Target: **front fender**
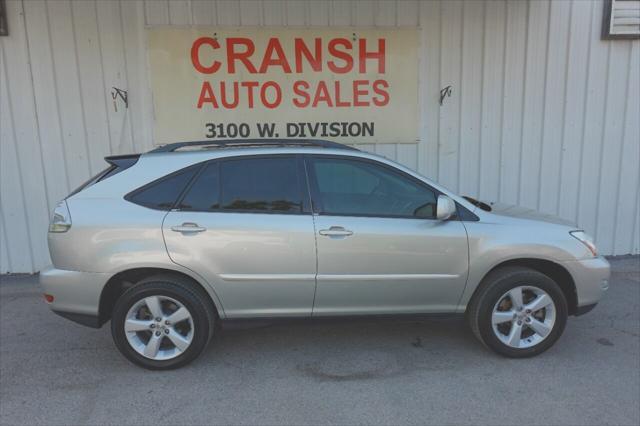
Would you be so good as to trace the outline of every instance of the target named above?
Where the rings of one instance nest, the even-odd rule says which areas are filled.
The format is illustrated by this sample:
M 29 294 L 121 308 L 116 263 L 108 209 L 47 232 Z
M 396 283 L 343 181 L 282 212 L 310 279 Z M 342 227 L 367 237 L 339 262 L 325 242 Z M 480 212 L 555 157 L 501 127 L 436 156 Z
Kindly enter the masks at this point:
M 569 234 L 570 228 L 564 226 L 539 223 L 534 221 L 522 221 L 522 223 L 514 224 L 471 222 L 464 223 L 468 230 L 469 252 L 469 272 L 466 286 L 458 304 L 458 312 L 464 312 L 475 291 L 486 275 L 497 266 L 506 262 L 520 259 L 549 261 L 559 265 L 568 261 L 574 261 L 587 255 L 584 246 Z

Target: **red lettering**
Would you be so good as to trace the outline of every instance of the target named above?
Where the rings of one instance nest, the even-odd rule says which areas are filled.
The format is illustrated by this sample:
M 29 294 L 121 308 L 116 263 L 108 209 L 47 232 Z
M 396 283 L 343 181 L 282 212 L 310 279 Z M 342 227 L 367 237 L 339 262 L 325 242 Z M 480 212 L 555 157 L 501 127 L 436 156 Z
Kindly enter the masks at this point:
M 369 101 L 360 100 L 360 96 L 367 96 L 369 93 L 367 89 L 360 89 L 360 86 L 369 84 L 368 80 L 353 80 L 353 105 L 357 107 L 362 106 L 369 106 Z
M 243 87 L 246 87 L 247 89 L 248 106 L 250 109 L 254 107 L 254 91 L 253 89 L 259 86 L 259 83 L 255 81 L 246 81 L 239 84 Z
M 296 73 L 303 73 L 302 62 L 302 56 L 304 56 L 313 71 L 322 71 L 322 55 L 321 38 L 315 38 L 314 40 L 315 46 L 313 55 L 307 46 L 302 38 L 295 38 L 295 65 Z
M 226 87 L 225 81 L 220 81 L 220 92 L 221 102 L 224 108 L 230 109 L 237 108 L 239 101 L 239 93 L 238 82 L 233 82 L 233 92 L 234 100 L 231 102 L 227 102 Z
M 378 59 L 378 73 L 385 73 L 385 49 L 386 51 L 385 39 L 378 39 L 378 52 L 366 52 L 366 39 L 361 38 L 363 39 L 359 39 L 359 73 L 366 73 L 366 59 Z
M 235 61 L 238 60 L 242 62 L 249 73 L 254 74 L 258 72 L 252 62 L 249 59 L 253 54 L 255 50 L 255 45 L 249 38 L 227 38 L 226 43 L 228 72 L 232 74 L 236 72 Z M 244 45 L 246 49 L 244 52 L 237 52 L 235 49 L 237 45 Z
M 327 106 L 332 107 L 333 103 L 329 94 L 328 89 L 324 81 L 319 81 L 315 94 L 312 106 L 316 108 L 319 102 L 326 102 Z
M 335 103 L 336 107 L 347 107 L 351 105 L 350 102 L 342 101 L 341 102 L 340 95 L 340 84 L 339 80 L 334 82 L 335 96 Z
M 304 108 L 308 106 L 310 102 L 310 96 L 307 91 L 310 86 L 308 82 L 304 81 L 296 81 L 293 86 L 293 90 L 296 95 L 302 97 L 302 100 L 295 98 L 293 100 L 294 105 L 300 108 Z
M 209 82 L 205 81 L 202 86 L 197 106 L 200 110 L 205 103 L 211 103 L 212 107 L 218 109 L 218 104 L 214 94 L 211 86 Z
M 217 49 L 220 47 L 219 43 L 215 39 L 208 37 L 203 37 L 196 39 L 192 45 L 191 52 L 191 60 L 193 65 L 195 69 L 201 73 L 206 74 L 211 74 L 217 72 L 221 65 L 220 61 L 214 60 L 210 66 L 204 66 L 200 61 L 199 54 L 199 50 L 201 46 L 205 44 L 210 46 L 213 49 Z
M 375 106 L 386 106 L 389 102 L 389 94 L 387 90 L 385 90 L 389 88 L 389 83 L 385 80 L 375 80 L 373 83 L 373 90 L 376 94 L 381 96 L 382 100 L 375 96 L 374 96 L 372 100 Z
M 333 60 L 328 62 L 327 65 L 330 70 L 335 73 L 341 74 L 350 72 L 353 68 L 353 59 L 350 53 L 343 50 L 338 50 L 336 46 L 343 46 L 347 49 L 352 49 L 352 43 L 348 39 L 342 38 L 337 38 L 331 40 L 328 45 L 328 51 L 332 56 L 345 62 L 345 66 L 338 66 Z
M 261 64 L 259 72 L 262 73 L 266 73 L 268 66 L 281 66 L 285 73 L 291 73 L 291 69 L 279 40 L 276 38 L 270 38 Z M 277 58 L 271 58 L 275 52 Z
M 282 98 L 282 92 L 280 86 L 276 82 L 272 81 L 266 81 L 262 86 L 260 90 L 260 96 L 262 104 L 268 108 L 272 109 L 280 105 Z M 269 103 L 266 96 L 266 92 L 268 87 L 274 87 L 276 96 L 273 102 Z
M 294 38 L 293 58 L 288 57 L 279 38 L 273 37 L 269 39 L 261 58 L 260 66 L 257 68 L 252 59 L 256 51 L 256 46 L 250 38 L 244 37 L 231 37 L 226 39 L 226 66 L 229 74 L 245 71 L 251 74 L 259 73 L 263 74 L 268 72 L 271 67 L 280 67 L 284 73 L 289 74 L 293 72 L 300 74 L 306 71 L 323 72 L 324 63 L 323 40 L 319 37 L 313 38 L 313 43 L 308 43 L 301 37 Z M 382 74 L 386 73 L 386 40 L 382 38 L 376 39 L 378 49 L 368 50 L 367 39 L 362 38 L 357 41 L 357 59 L 354 44 L 349 38 L 335 38 L 328 40 L 327 49 L 328 60 L 325 65 L 331 73 L 344 74 L 354 71 L 356 59 L 359 72 L 361 74 L 375 72 Z M 195 69 L 202 74 L 214 74 L 223 66 L 223 62 L 210 56 L 222 47 L 217 39 L 209 37 L 200 37 L 195 40 L 191 47 L 191 60 Z M 203 57 L 202 49 L 205 45 L 209 49 Z M 292 70 L 290 59 L 294 61 L 295 71 Z M 375 70 L 371 69 L 371 65 L 375 65 Z

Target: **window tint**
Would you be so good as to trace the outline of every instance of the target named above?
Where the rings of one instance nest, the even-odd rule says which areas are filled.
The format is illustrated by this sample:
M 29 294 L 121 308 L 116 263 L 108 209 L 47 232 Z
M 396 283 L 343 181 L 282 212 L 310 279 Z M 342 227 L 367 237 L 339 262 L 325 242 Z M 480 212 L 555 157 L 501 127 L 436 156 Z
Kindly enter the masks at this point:
M 292 157 L 273 157 L 269 158 L 250 158 L 225 161 L 220 164 L 220 174 L 222 182 L 221 199 L 221 208 L 227 210 L 261 212 L 300 213 L 302 209 L 302 193 L 299 179 L 296 159 Z
M 186 186 L 197 170 L 198 166 L 193 166 L 168 176 L 141 188 L 126 197 L 126 199 L 137 204 L 151 208 L 161 210 L 170 210 L 183 190 Z
M 200 211 L 207 211 L 219 209 L 219 189 L 220 191 L 218 168 L 218 163 L 210 163 L 198 177 L 181 202 L 178 208 L 183 210 Z
M 408 217 L 435 218 L 436 210 L 436 194 L 431 190 L 398 173 L 392 171 L 385 167 L 363 161 L 345 159 L 323 158 L 312 159 L 312 168 L 316 179 L 321 211 L 325 214 L 394 217 Z

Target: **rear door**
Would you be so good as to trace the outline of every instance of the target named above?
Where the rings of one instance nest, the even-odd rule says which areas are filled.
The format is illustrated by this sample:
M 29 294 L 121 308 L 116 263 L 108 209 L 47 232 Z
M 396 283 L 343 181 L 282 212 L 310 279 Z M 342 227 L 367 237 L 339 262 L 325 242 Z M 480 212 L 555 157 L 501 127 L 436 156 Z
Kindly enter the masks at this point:
M 309 156 L 306 161 L 312 192 L 318 255 L 317 287 L 313 315 L 454 312 L 465 285 L 468 266 L 468 248 L 466 230 L 459 220 L 440 221 L 435 219 L 437 191 L 420 181 L 394 168 L 375 161 L 343 156 Z
M 228 317 L 307 315 L 311 314 L 315 288 L 316 258 L 313 220 L 311 216 L 302 160 L 293 155 L 271 155 L 237 157 L 210 162 L 201 171 L 174 210 L 168 213 L 163 224 L 163 232 L 170 257 L 173 261 L 198 273 L 213 285 Z

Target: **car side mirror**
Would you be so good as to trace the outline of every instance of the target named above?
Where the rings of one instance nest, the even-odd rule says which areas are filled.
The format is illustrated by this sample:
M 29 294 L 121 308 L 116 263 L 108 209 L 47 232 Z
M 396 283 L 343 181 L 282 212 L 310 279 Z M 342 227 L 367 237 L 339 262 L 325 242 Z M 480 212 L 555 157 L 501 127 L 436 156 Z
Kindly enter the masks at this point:
M 455 215 L 457 211 L 455 203 L 451 198 L 445 195 L 439 195 L 437 201 L 437 207 L 436 218 L 443 221 L 448 219 Z

